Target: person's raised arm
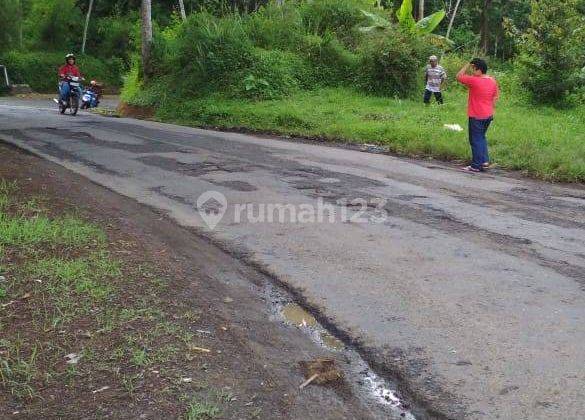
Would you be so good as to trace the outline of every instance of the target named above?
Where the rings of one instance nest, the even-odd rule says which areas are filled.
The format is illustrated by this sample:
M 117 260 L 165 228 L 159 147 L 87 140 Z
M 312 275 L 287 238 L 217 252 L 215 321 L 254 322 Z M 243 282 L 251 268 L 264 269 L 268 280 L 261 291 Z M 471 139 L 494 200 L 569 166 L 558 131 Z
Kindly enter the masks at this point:
M 459 71 L 456 76 L 457 80 L 459 80 L 464 76 L 466 75 L 471 64 L 470 63 L 466 63 Z

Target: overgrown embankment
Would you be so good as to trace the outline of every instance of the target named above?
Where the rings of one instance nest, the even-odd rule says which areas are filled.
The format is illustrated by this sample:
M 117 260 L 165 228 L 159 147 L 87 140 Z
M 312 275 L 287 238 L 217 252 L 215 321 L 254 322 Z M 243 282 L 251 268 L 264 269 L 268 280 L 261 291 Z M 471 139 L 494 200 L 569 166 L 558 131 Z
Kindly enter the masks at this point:
M 446 93 L 446 106 L 425 108 L 422 103 L 423 69 L 428 54 L 441 52 L 432 39 L 415 35 L 395 25 L 376 32 L 361 30 L 368 22 L 359 1 L 324 1 L 281 7 L 269 6 L 253 14 L 217 17 L 204 13 L 192 14 L 186 23 L 179 22 L 158 34 L 155 44 L 154 77 L 148 84 L 142 81 L 137 60 L 125 84 L 121 100 L 133 106 L 146 108 L 159 120 L 195 126 L 253 130 L 263 132 L 384 145 L 392 152 L 418 157 L 427 156 L 452 160 L 467 160 L 470 154 L 466 133 L 446 130 L 444 124 L 467 125 L 465 91 L 453 81 L 455 74 L 466 60 L 454 55 L 444 56 L 443 63 L 451 80 Z M 585 143 L 582 128 L 585 118 L 585 108 L 561 109 L 532 106 L 513 67 L 509 65 L 506 70 L 494 73 L 502 85 L 502 96 L 495 121 L 489 133 L 492 161 L 503 167 L 519 170 L 547 180 L 585 182 Z

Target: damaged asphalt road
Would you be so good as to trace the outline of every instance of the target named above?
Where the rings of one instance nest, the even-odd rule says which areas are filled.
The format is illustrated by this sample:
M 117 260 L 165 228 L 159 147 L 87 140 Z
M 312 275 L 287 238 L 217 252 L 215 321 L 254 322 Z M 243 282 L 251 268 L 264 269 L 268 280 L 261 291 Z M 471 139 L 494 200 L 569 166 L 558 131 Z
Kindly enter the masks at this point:
M 74 118 L 59 115 L 47 104 L 1 100 L 0 105 L 0 139 L 37 153 L 138 202 L 168 213 L 178 224 L 196 229 L 251 264 L 271 274 L 361 349 L 378 371 L 396 377 L 413 400 L 439 416 L 454 418 L 581 419 L 585 407 L 585 191 L 580 186 L 559 186 L 502 175 L 475 176 L 458 172 L 452 167 L 342 149 L 126 119 L 110 119 L 84 114 Z M 258 219 L 263 204 L 291 204 L 297 209 L 320 205 L 333 207 L 337 215 L 348 215 L 349 221 L 335 217 L 334 223 L 261 223 Z M 210 230 L 196 208 L 200 194 L 215 190 L 227 198 L 227 211 L 214 230 Z M 351 200 L 365 199 L 364 224 L 354 217 L 361 208 Z M 381 223 L 376 217 L 388 214 Z

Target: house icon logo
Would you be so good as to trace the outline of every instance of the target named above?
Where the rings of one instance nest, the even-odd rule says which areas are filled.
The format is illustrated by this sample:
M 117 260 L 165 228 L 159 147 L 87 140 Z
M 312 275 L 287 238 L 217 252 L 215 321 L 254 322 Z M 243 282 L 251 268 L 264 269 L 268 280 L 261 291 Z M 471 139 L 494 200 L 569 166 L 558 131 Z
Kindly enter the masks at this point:
M 227 199 L 223 194 L 217 191 L 206 191 L 199 196 L 196 203 L 199 214 L 206 225 L 212 230 L 219 224 L 226 212 L 227 208 Z

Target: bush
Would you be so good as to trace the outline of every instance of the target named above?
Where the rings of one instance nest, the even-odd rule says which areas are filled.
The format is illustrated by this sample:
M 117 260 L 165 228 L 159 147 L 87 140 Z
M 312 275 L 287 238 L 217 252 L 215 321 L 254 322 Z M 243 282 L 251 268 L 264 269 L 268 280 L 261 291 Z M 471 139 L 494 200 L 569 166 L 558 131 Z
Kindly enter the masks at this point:
M 251 68 L 243 71 L 240 75 L 240 79 L 238 84 L 241 88 L 238 90 L 245 96 L 260 99 L 275 99 L 291 93 L 299 89 L 302 85 L 310 76 L 311 69 L 303 59 L 294 53 L 277 50 L 266 50 L 258 48 L 254 50 L 254 63 Z
M 90 35 L 95 33 L 94 38 L 90 39 L 91 44 L 86 51 L 103 58 L 117 57 L 121 58 L 128 63 L 128 53 L 131 49 L 132 32 L 135 22 L 133 18 L 118 16 L 107 17 L 99 18 L 96 23 L 97 29 L 95 32 L 91 32 Z
M 329 32 L 334 33 L 343 42 L 347 44 L 355 44 L 355 37 L 360 33 L 355 30 L 358 25 L 367 21 L 361 10 L 364 6 L 363 2 L 361 3 L 355 0 L 322 0 L 318 1 L 304 3 L 300 8 L 301 14 L 305 28 L 310 33 L 322 36 Z
M 302 41 L 305 31 L 301 17 L 298 8 L 293 5 L 287 4 L 283 6 L 278 6 L 271 2 L 270 4 L 262 8 L 257 12 L 248 16 L 245 22 L 245 29 L 251 41 L 257 46 L 266 49 L 270 49 L 275 48 L 290 51 L 299 51 L 302 45 Z
M 12 51 L 1 56 L 1 61 L 7 66 L 12 83 L 24 83 L 30 85 L 33 90 L 37 92 L 54 92 L 57 90 L 58 76 L 58 69 L 64 62 L 65 53 L 20 52 Z M 121 84 L 121 73 L 122 64 L 119 59 L 106 62 L 97 59 L 88 55 L 78 57 L 78 64 L 82 73 L 86 78 L 96 79 L 104 83 L 108 87 L 119 87 Z
M 303 51 L 313 66 L 313 76 L 310 82 L 312 86 L 336 86 L 355 79 L 358 68 L 359 57 L 340 43 L 335 37 L 329 34 L 322 38 L 315 35 L 307 35 L 303 41 L 304 46 Z
M 422 81 L 422 67 L 426 62 L 431 51 L 429 46 L 420 38 L 405 34 L 400 31 L 395 30 L 391 33 L 385 33 L 373 36 L 370 41 L 365 44 L 360 52 L 361 58 L 359 79 L 361 88 L 367 91 L 383 95 L 390 95 L 404 97 L 414 92 Z
M 244 16 L 233 14 L 218 17 L 205 12 L 192 14 L 186 22 L 178 21 L 163 31 L 155 31 L 153 62 L 156 83 L 167 83 L 166 88 L 179 98 L 207 95 L 214 92 L 219 92 L 228 96 L 261 99 L 275 99 L 292 93 L 299 89 L 308 89 L 358 83 L 363 89 L 380 94 L 405 96 L 414 90 L 422 79 L 420 68 L 426 61 L 429 50 L 422 38 L 393 29 L 367 36 L 349 36 L 363 20 L 358 0 L 324 0 L 316 2 L 297 4 L 291 2 L 281 7 L 268 5 L 255 14 Z M 139 61 L 126 81 L 128 92 L 135 92 L 129 96 L 143 95 L 145 104 L 156 99 L 148 86 L 137 88 L 140 81 Z
M 530 17 L 530 28 L 524 38 L 521 48 L 522 53 L 520 58 L 522 83 L 530 93 L 533 100 L 538 103 L 545 103 L 561 105 L 565 104 L 569 95 L 577 89 L 580 83 L 580 72 L 585 56 L 582 42 L 579 41 L 579 16 L 577 12 L 577 2 L 573 0 L 542 0 L 532 2 L 532 11 Z
M 43 1 L 35 1 L 26 22 L 26 28 L 25 32 L 28 36 L 27 42 L 30 47 L 36 49 L 56 51 L 69 50 L 74 50 L 80 43 L 80 35 L 83 29 L 83 19 L 80 9 L 76 7 L 75 0 L 45 0 Z
M 19 28 L 21 24 L 22 16 L 20 10 L 19 3 L 12 0 L 0 0 L 0 51 L 3 51 L 19 47 L 20 42 L 19 35 Z
M 196 91 L 222 90 L 227 87 L 237 85 L 237 76 L 241 74 L 242 70 L 251 68 L 254 61 L 254 46 L 246 34 L 240 16 L 231 16 L 220 19 L 205 13 L 192 14 L 187 22 L 183 25 L 177 36 L 177 66 L 174 72 L 181 71 L 175 76 L 180 76 L 183 80 L 185 86 Z

